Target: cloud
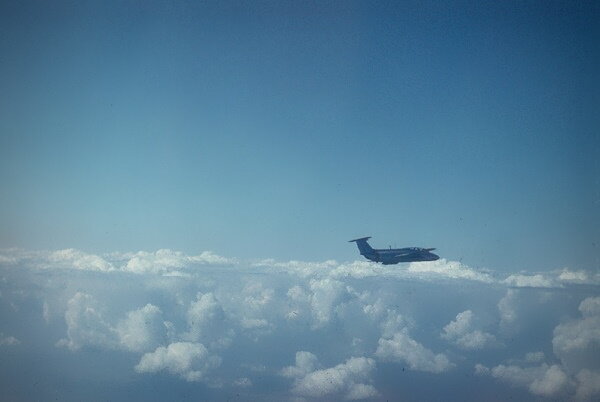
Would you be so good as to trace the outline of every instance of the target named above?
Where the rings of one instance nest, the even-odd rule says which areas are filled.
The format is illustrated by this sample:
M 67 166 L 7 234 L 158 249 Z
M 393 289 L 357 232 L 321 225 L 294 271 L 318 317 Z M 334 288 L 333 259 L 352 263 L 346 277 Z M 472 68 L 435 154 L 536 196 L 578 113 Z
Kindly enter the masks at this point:
M 219 256 L 208 251 L 206 251 L 196 256 L 189 256 L 179 251 L 175 251 L 168 249 L 161 249 L 155 252 L 139 251 L 130 257 L 122 269 L 125 271 L 137 273 L 163 273 L 185 268 L 194 265 L 227 265 L 234 264 L 235 260 Z
M 244 388 L 252 386 L 252 382 L 249 378 L 245 377 L 243 377 L 235 380 L 232 385 L 237 387 L 241 387 Z
M 595 396 L 600 395 L 600 371 L 594 371 L 583 369 L 578 373 L 576 377 L 577 381 L 576 398 L 584 400 L 590 399 Z
M 295 365 L 286 367 L 281 370 L 281 374 L 285 377 L 290 378 L 304 377 L 309 373 L 315 371 L 319 363 L 317 357 L 313 354 L 309 352 L 305 351 L 297 351 L 295 358 Z
M 278 272 L 292 273 L 304 277 L 319 275 L 328 275 L 330 270 L 338 266 L 338 263 L 334 260 L 329 260 L 322 262 L 309 262 L 293 260 L 285 262 L 279 262 L 273 259 L 266 259 L 252 264 L 255 267 L 261 267 L 270 268 L 270 270 Z
M 291 321 L 310 315 L 311 325 L 312 330 L 322 328 L 329 324 L 336 315 L 336 309 L 341 302 L 343 297 L 347 295 L 347 289 L 341 281 L 329 278 L 321 279 L 310 279 L 306 287 L 295 285 L 289 288 L 286 294 L 288 301 L 288 308 L 285 317 Z
M 566 374 L 563 371 L 559 365 L 552 365 L 546 369 L 541 378 L 535 378 L 529 386 L 530 391 L 534 394 L 545 396 L 551 396 L 560 392 L 570 384 Z M 543 364 L 542 367 L 546 367 Z
M 456 319 L 445 326 L 441 335 L 443 338 L 452 342 L 458 346 L 465 349 L 481 349 L 495 342 L 495 337 L 488 333 L 478 330 L 472 329 L 473 314 L 470 309 L 456 315 Z
M 529 367 L 522 367 L 514 365 L 499 365 L 490 369 L 479 364 L 475 366 L 475 372 L 480 375 L 488 375 L 515 386 L 527 388 L 532 394 L 547 397 L 556 396 L 566 391 L 571 384 L 568 377 L 559 365 L 547 365 L 545 363 L 539 366 Z
M 310 297 L 310 303 L 313 319 L 313 327 L 316 328 L 322 327 L 330 321 L 334 313 L 334 307 L 345 289 L 342 283 L 336 280 L 327 279 L 318 280 L 314 279 L 310 281 L 310 289 L 312 293 Z
M 86 346 L 113 348 L 117 346 L 117 333 L 105 320 L 99 303 L 93 296 L 78 291 L 68 302 L 68 306 L 65 315 L 65 319 L 67 326 L 67 339 L 60 340 L 58 346 L 65 346 L 74 351 Z
M 262 329 L 269 328 L 272 326 L 271 325 L 267 320 L 263 319 L 248 319 L 244 318 L 241 322 L 241 326 L 246 329 Z
M 192 301 L 186 315 L 187 322 L 189 330 L 181 336 L 186 340 L 196 342 L 200 341 L 213 347 L 227 347 L 230 343 L 233 332 L 229 327 L 230 324 L 221 305 L 212 292 L 203 294 L 198 292 L 195 301 Z
M 135 370 L 139 373 L 155 373 L 161 371 L 166 371 L 172 374 L 177 375 L 188 381 L 201 381 L 209 370 L 219 365 L 221 361 L 218 357 L 210 356 L 208 350 L 200 343 L 182 342 L 170 343 L 167 347 L 160 346 L 153 352 L 144 354 L 141 358 L 140 362 L 135 366 Z
M 29 266 L 41 269 L 74 269 L 88 271 L 92 271 L 109 272 L 115 270 L 114 265 L 100 256 L 71 248 L 53 251 L 30 251 L 13 248 L 11 249 L 0 249 L 0 264 L 5 265 L 27 264 Z
M 353 383 L 349 388 L 345 396 L 345 399 L 350 400 L 357 400 L 370 398 L 377 397 L 379 394 L 375 387 L 369 384 L 357 383 L 359 384 Z
M 406 328 L 400 331 L 395 333 L 391 339 L 387 338 L 380 338 L 378 342 L 378 346 L 375 354 L 379 360 L 405 363 L 413 370 L 435 373 L 441 373 L 451 369 L 453 365 L 444 354 L 435 354 L 431 351 L 410 337 Z
M 182 252 L 168 249 L 161 249 L 152 252 L 146 251 L 123 253 L 108 253 L 101 256 L 72 248 L 54 251 L 31 251 L 13 248 L 0 249 L 0 265 L 12 266 L 24 263 L 43 269 L 73 269 L 102 272 L 121 271 L 140 274 L 185 275 L 184 271 L 190 271 L 199 266 L 218 266 L 239 265 L 239 260 L 218 255 L 210 251 L 204 251 L 196 255 L 189 255 Z M 394 266 L 385 266 L 367 261 L 357 261 L 342 263 L 332 260 L 312 262 L 294 260 L 285 262 L 267 259 L 251 264 L 255 267 L 267 268 L 272 272 L 280 272 L 297 275 L 303 278 L 321 278 L 328 277 L 334 279 L 351 278 L 362 279 L 372 277 L 416 278 L 422 280 L 436 280 L 444 278 L 456 280 L 466 280 L 491 284 L 498 282 L 489 271 L 476 270 L 456 261 L 449 261 L 443 258 L 437 261 L 409 263 L 404 270 Z M 511 275 L 499 282 L 514 287 L 536 287 L 547 288 L 556 287 L 566 284 L 577 284 L 600 285 L 600 274 L 586 271 L 565 268 L 560 271 L 532 274 L 520 273 Z
M 500 275 L 476 270 L 452 261 L 384 266 L 368 262 L 264 262 L 252 265 L 242 262 L 228 268 L 226 260 L 195 257 L 165 249 L 154 252 L 112 253 L 96 256 L 112 268 L 92 256 L 69 249 L 56 252 L 12 251 L 0 258 L 0 293 L 3 309 L 3 332 L 17 334 L 28 345 L 42 349 L 47 339 L 70 350 L 52 350 L 53 364 L 59 371 L 76 361 L 82 377 L 93 382 L 85 365 L 104 365 L 98 351 L 106 351 L 115 367 L 105 366 L 107 372 L 155 373 L 168 378 L 174 391 L 181 391 L 186 381 L 201 381 L 210 387 L 220 386 L 251 399 L 312 398 L 328 399 L 394 399 L 406 386 L 406 376 L 390 381 L 389 370 L 408 369 L 414 390 L 423 393 L 425 399 L 441 399 L 450 392 L 454 399 L 469 399 L 464 387 L 485 385 L 468 383 L 460 374 L 467 367 L 505 384 L 519 386 L 539 397 L 592 399 L 597 396 L 600 300 L 595 285 L 579 286 L 582 281 L 593 281 L 593 274 L 570 271 L 506 275 L 511 281 L 495 280 Z M 513 286 L 538 282 L 538 274 L 561 287 Z M 433 372 L 441 378 L 439 389 L 424 387 Z M 215 399 L 202 387 L 194 387 L 200 399 Z M 499 385 L 498 398 L 511 396 L 510 387 Z M 275 386 L 278 382 L 289 381 L 288 396 Z M 533 351 L 515 360 L 514 354 L 528 350 Z M 10 353 L 22 353 L 22 348 L 13 348 Z M 295 365 L 286 360 L 296 354 Z M 132 383 L 148 381 L 139 376 Z M 323 362 L 307 350 L 320 354 Z
M 244 288 L 243 292 L 244 298 L 244 306 L 255 311 L 260 311 L 273 301 L 274 290 L 268 288 L 264 288 L 262 283 L 258 282 L 252 282 L 247 284 Z
M 104 309 L 94 297 L 86 293 L 78 292 L 68 301 L 68 306 L 64 316 L 67 326 L 67 338 L 59 341 L 57 345 L 66 347 L 75 352 L 83 347 L 95 347 L 113 349 L 122 349 L 137 352 L 141 352 L 154 348 L 166 339 L 168 329 L 171 324 L 162 320 L 162 313 L 160 309 L 152 304 L 148 304 L 140 309 L 128 312 L 126 318 L 121 320 L 114 326 L 105 317 Z
M 588 318 L 591 317 L 596 317 L 600 315 L 600 297 L 591 297 L 587 298 L 580 303 L 579 309 L 584 317 Z
M 236 260 L 220 256 L 209 251 L 205 251 L 198 255 L 189 256 L 179 251 L 163 249 L 152 252 L 140 251 L 136 253 L 111 253 L 101 256 L 70 248 L 56 251 L 29 251 L 18 249 L 0 249 L 0 265 L 13 265 L 26 263 L 27 265 L 41 269 L 74 269 L 88 271 L 106 272 L 121 271 L 142 274 L 181 274 L 178 269 L 187 269 L 200 265 L 215 265 L 219 266 L 236 264 Z
M 526 354 L 524 360 L 498 365 L 490 369 L 480 364 L 475 365 L 475 372 L 480 375 L 489 375 L 509 384 L 526 388 L 533 394 L 546 397 L 574 398 L 586 400 L 591 399 L 600 393 L 600 359 L 600 297 L 588 297 L 580 301 L 578 309 L 582 317 L 565 321 L 554 328 L 551 340 L 554 355 L 560 360 L 560 364 L 554 364 L 550 365 L 543 362 L 546 358 L 543 352 L 531 352 Z M 519 299 L 515 297 L 517 291 L 509 289 L 507 295 L 499 302 L 499 307 L 504 319 L 509 317 L 511 322 L 517 320 L 512 306 L 518 304 Z M 542 363 L 536 366 L 531 366 L 532 363 Z
M 531 363 L 536 363 L 545 360 L 545 356 L 543 352 L 530 352 L 525 355 L 525 361 Z
M 564 268 L 558 276 L 558 280 L 564 283 L 583 284 L 596 285 L 600 284 L 600 272 L 593 273 L 583 270 L 574 271 L 567 268 Z
M 168 325 L 162 319 L 162 313 L 159 307 L 147 303 L 143 308 L 129 312 L 126 319 L 120 321 L 116 328 L 120 343 L 124 348 L 133 351 L 140 352 L 153 349 L 166 340 L 166 336 Z
M 472 281 L 477 281 L 487 283 L 492 283 L 496 281 L 488 274 L 483 272 L 479 272 L 460 263 L 455 261 L 448 261 L 445 259 L 438 259 L 440 260 L 425 262 L 411 263 L 408 268 L 409 273 L 425 275 L 429 274 L 428 278 L 445 277 L 453 279 L 464 279 Z
M 115 269 L 112 264 L 97 255 L 89 254 L 73 249 L 65 249 L 56 251 L 50 254 L 48 258 L 49 265 L 62 268 L 74 268 L 83 270 L 100 271 L 107 272 Z
M 16 265 L 16 264 L 21 262 L 21 259 L 17 257 L 18 256 L 14 254 L 18 254 L 19 250 L 17 249 L 0 249 L 0 264 L 3 265 Z
M 5 337 L 3 333 L 0 333 L 0 346 L 15 346 L 21 344 L 21 341 L 16 338 L 13 336 L 9 336 Z
M 382 338 L 391 338 L 398 332 L 405 329 L 408 324 L 403 317 L 394 310 L 388 309 L 386 312 L 386 318 L 382 321 L 380 325 L 382 334 Z M 370 312 L 370 309 L 366 310 Z
M 474 367 L 474 371 L 476 375 L 489 375 L 490 371 L 490 369 L 483 365 L 479 363 L 477 363 Z
M 526 354 L 520 365 L 514 364 L 505 365 L 501 364 L 490 369 L 481 364 L 475 364 L 475 374 L 480 375 L 489 375 L 511 385 L 526 388 L 531 394 L 550 398 L 588 400 L 592 400 L 595 396 L 600 395 L 600 371 L 585 369 L 578 371 L 576 375 L 570 376 L 564 365 L 558 364 L 549 365 L 541 361 L 546 360 L 543 352 L 532 352 Z M 541 363 L 540 365 L 531 365 L 531 363 Z M 598 359 L 596 354 L 592 359 Z
M 187 313 L 187 320 L 190 327 L 190 333 L 193 339 L 199 339 L 202 334 L 203 328 L 207 326 L 210 321 L 222 320 L 224 314 L 220 305 L 212 293 L 203 294 L 198 292 L 196 300 L 191 303 Z
M 530 287 L 547 288 L 556 287 L 557 285 L 552 278 L 539 274 L 531 275 L 514 274 L 507 277 L 503 282 L 511 286 L 518 287 Z
M 464 265 L 459 262 L 442 259 L 434 261 L 411 263 L 404 269 L 399 269 L 399 266 L 388 266 L 366 261 L 356 261 L 345 263 L 339 263 L 333 259 L 322 262 L 308 262 L 295 260 L 286 262 L 279 262 L 272 259 L 265 259 L 252 265 L 256 267 L 264 267 L 276 272 L 283 272 L 300 276 L 304 278 L 309 277 L 328 277 L 334 279 L 350 278 L 362 279 L 371 277 L 414 278 L 425 280 L 449 279 L 460 280 L 466 280 L 487 283 L 494 283 L 495 279 L 487 273 L 473 269 Z
M 332 397 L 339 395 L 348 400 L 354 400 L 370 398 L 379 395 L 376 390 L 370 383 L 370 373 L 375 369 L 375 362 L 372 358 L 358 357 L 351 357 L 343 363 L 330 368 L 322 369 L 316 369 L 318 361 L 315 355 L 309 352 L 301 351 L 296 353 L 296 365 L 283 368 L 281 374 L 286 377 L 295 379 L 292 392 L 297 395 L 304 397 L 322 398 L 327 396 Z
M 559 357 L 565 366 L 573 372 L 583 369 L 588 368 L 600 369 L 600 297 L 590 297 L 585 299 L 580 303 L 579 308 L 582 318 L 571 320 L 559 325 L 554 329 L 552 343 L 554 354 Z
M 120 271 L 141 274 L 176 275 L 186 275 L 183 271 L 190 271 L 199 266 L 224 266 L 241 264 L 237 259 L 221 256 L 207 250 L 195 255 L 189 255 L 182 252 L 168 249 L 122 253 L 108 253 L 101 256 L 72 248 L 53 251 L 31 251 L 13 248 L 0 249 L 0 265 L 12 266 L 24 263 L 43 269 L 73 269 L 102 272 Z M 334 279 L 350 278 L 362 279 L 372 277 L 413 278 L 432 281 L 444 278 L 456 280 L 466 280 L 491 284 L 498 282 L 489 271 L 474 269 L 456 261 L 449 261 L 443 258 L 436 261 L 410 263 L 403 270 L 395 266 L 384 266 L 368 261 L 357 261 L 342 263 L 332 260 L 312 262 L 294 260 L 285 262 L 267 259 L 252 264 L 253 267 L 266 268 L 273 272 L 279 272 L 297 275 L 303 278 L 321 278 L 328 277 Z M 514 287 L 536 287 L 547 288 L 556 287 L 566 284 L 577 284 L 600 285 L 600 274 L 586 271 L 565 268 L 560 271 L 532 274 L 520 273 L 511 275 L 499 282 Z
M 501 320 L 500 321 L 501 327 L 506 327 L 512 325 L 517 319 L 517 303 L 518 291 L 514 289 L 508 289 L 504 297 L 498 302 L 497 307 L 499 311 Z

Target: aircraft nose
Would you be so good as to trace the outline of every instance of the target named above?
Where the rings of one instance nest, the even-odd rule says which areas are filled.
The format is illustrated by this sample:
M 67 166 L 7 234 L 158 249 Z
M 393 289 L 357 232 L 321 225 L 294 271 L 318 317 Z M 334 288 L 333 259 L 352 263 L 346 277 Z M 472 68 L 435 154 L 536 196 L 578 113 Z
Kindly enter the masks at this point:
M 439 260 L 440 257 L 438 255 L 431 253 L 430 252 L 431 256 L 430 254 L 430 260 L 433 261 Z

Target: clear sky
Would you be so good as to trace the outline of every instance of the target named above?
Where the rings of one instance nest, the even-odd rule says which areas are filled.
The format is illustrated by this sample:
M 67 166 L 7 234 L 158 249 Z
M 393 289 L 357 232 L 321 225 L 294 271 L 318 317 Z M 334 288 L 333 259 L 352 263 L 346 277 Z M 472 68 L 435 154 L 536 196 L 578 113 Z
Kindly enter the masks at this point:
M 345 240 L 371 234 L 374 246 L 436 246 L 441 256 L 477 267 L 505 270 L 598 269 L 599 185 L 598 45 L 600 12 L 597 2 L 224 2 L 61 2 L 1 1 L 0 8 L 0 246 L 33 249 L 76 248 L 96 253 L 167 248 L 193 253 L 207 250 L 244 259 L 263 258 L 346 261 L 357 258 L 356 248 Z

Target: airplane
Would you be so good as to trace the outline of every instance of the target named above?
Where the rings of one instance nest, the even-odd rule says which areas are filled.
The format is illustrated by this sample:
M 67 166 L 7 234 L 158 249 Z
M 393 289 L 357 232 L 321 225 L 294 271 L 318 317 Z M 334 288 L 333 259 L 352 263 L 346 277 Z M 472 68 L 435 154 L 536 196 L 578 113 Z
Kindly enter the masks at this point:
M 387 265 L 396 264 L 402 262 L 435 261 L 439 259 L 438 255 L 430 252 L 436 249 L 434 248 L 428 248 L 412 247 L 396 249 L 373 249 L 366 241 L 372 237 L 361 238 L 348 241 L 356 243 L 361 255 L 362 255 L 369 260 Z

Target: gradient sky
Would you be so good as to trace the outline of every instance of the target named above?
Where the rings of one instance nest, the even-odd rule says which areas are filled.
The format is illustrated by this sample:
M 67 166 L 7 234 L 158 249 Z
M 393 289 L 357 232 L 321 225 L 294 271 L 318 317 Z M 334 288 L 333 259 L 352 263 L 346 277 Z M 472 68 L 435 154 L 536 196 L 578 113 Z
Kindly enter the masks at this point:
M 33 249 L 77 248 L 91 252 L 172 249 L 193 253 L 208 250 L 234 257 L 345 261 L 357 258 L 357 249 L 345 240 L 371 234 L 374 246 L 436 246 L 441 256 L 477 267 L 505 270 L 598 269 L 599 216 L 598 47 L 600 9 L 597 2 L 252 2 L 124 2 L 1 1 L 0 10 L 0 246 Z

